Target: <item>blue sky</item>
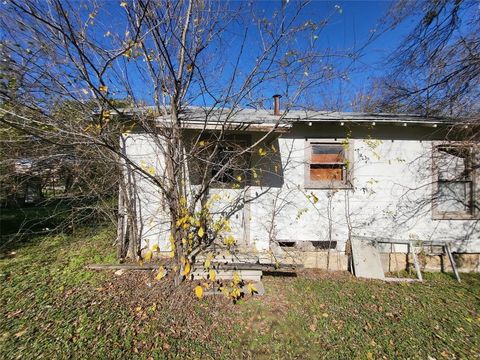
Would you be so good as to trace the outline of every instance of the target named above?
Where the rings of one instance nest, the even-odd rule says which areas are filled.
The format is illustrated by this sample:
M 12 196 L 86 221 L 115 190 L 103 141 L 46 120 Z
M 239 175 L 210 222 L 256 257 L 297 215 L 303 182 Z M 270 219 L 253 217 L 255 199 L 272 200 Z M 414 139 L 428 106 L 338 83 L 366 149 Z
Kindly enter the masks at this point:
M 341 80 L 334 80 L 315 89 L 308 94 L 310 98 L 302 100 L 319 108 L 327 107 L 338 102 L 338 107 L 349 111 L 348 104 L 355 93 L 366 90 L 373 78 L 385 74 L 386 68 L 386 58 L 398 45 L 411 28 L 412 23 L 404 23 L 392 30 L 383 32 L 364 48 L 373 31 L 381 32 L 380 24 L 392 3 L 388 1 L 323 1 L 317 0 L 311 2 L 303 12 L 297 23 L 300 24 L 308 20 L 318 22 L 328 17 L 330 21 L 319 34 L 317 49 L 328 49 L 341 52 L 346 50 L 353 51 L 362 49 L 360 56 L 353 64 L 351 60 L 336 59 L 332 62 L 340 68 L 350 65 L 348 72 L 348 78 Z M 231 54 L 225 54 L 224 49 L 220 51 L 213 49 L 213 54 L 218 51 L 218 62 L 232 60 L 231 69 L 234 65 L 235 53 L 239 48 L 244 28 L 233 25 L 224 35 L 226 42 L 230 44 Z M 254 63 L 259 47 L 258 33 L 253 23 L 249 28 L 246 50 L 240 64 L 240 69 L 246 73 Z M 122 32 L 121 18 L 125 10 L 119 6 L 120 1 L 110 0 L 105 2 L 107 12 L 110 13 L 108 21 L 102 21 L 105 26 L 100 31 L 104 32 L 111 29 L 115 31 Z M 282 8 L 282 0 L 254 1 L 253 6 L 257 15 L 268 17 Z M 284 84 L 274 80 L 259 88 L 255 96 L 267 98 L 276 93 L 285 93 Z M 226 83 L 229 75 L 228 71 L 221 75 L 215 73 L 217 69 L 213 66 L 205 72 L 213 77 L 217 76 L 214 82 Z M 197 99 L 192 100 L 193 104 L 199 105 L 208 104 L 209 100 Z M 285 8 L 287 12 L 292 12 L 296 4 L 291 0 Z M 137 87 L 142 87 L 148 92 L 144 80 L 138 79 Z M 234 0 L 231 4 L 233 8 L 247 3 Z M 144 93 L 145 101 L 149 102 L 150 95 Z M 300 47 L 305 44 L 297 43 Z M 136 70 L 131 69 L 133 75 Z
M 335 49 L 341 51 L 346 49 L 357 50 L 368 44 L 361 52 L 360 58 L 356 60 L 348 74 L 349 80 L 336 81 L 330 85 L 329 89 L 332 93 L 332 97 L 344 100 L 341 106 L 345 108 L 352 96 L 359 91 L 366 90 L 374 78 L 385 74 L 388 69 L 387 57 L 395 50 L 404 38 L 411 31 L 413 24 L 413 18 L 388 31 L 382 31 L 381 23 L 385 18 L 385 14 L 393 3 L 389 1 L 323 1 L 317 0 L 310 3 L 304 15 L 304 19 L 320 20 L 329 14 L 334 14 L 330 19 L 330 23 L 325 27 L 320 36 L 322 46 Z M 258 5 L 259 9 L 268 13 L 279 7 L 280 1 L 259 1 Z M 377 35 L 374 40 L 368 42 L 373 34 Z M 323 106 L 320 102 L 318 106 Z
M 332 50 L 344 51 L 346 48 L 352 51 L 361 49 L 372 35 L 372 31 L 377 30 L 392 2 L 388 1 L 321 1 L 317 0 L 310 3 L 307 8 L 303 11 L 298 23 L 302 23 L 308 20 L 319 22 L 329 16 L 329 22 L 318 36 L 318 49 L 328 48 Z M 341 68 L 349 64 L 354 65 L 348 70 L 348 80 L 335 80 L 327 85 L 320 87 L 309 94 L 316 107 L 320 108 L 331 105 L 337 101 L 342 109 L 348 110 L 349 100 L 359 91 L 367 89 L 372 78 L 385 74 L 385 59 L 399 44 L 410 29 L 411 24 L 403 23 L 398 27 L 381 35 L 361 51 L 361 56 L 352 64 L 352 60 L 339 60 L 336 64 Z M 253 25 L 249 30 L 245 54 L 242 58 L 240 66 L 241 70 L 247 72 L 252 65 L 258 52 L 258 34 Z M 243 28 L 233 26 L 226 35 L 226 43 L 230 42 L 232 55 L 223 53 L 218 55 L 218 60 L 223 56 L 226 60 L 235 59 L 234 54 L 239 48 Z M 281 9 L 282 0 L 271 0 L 269 1 L 255 1 L 253 5 L 257 14 L 268 18 L 272 13 Z M 283 83 L 273 81 L 266 84 L 258 90 L 258 96 L 267 98 L 276 93 L 284 93 Z M 122 32 L 120 16 L 115 15 L 109 19 L 116 18 L 120 24 L 110 21 L 104 22 L 106 26 L 102 31 L 110 30 Z M 111 14 L 122 14 L 123 10 L 117 1 L 111 0 L 106 2 L 107 11 Z M 218 75 L 218 82 L 225 82 L 229 74 L 227 70 L 224 75 Z M 138 80 L 137 86 L 148 91 L 144 81 Z M 291 0 L 286 7 L 286 12 L 291 11 L 295 3 Z M 203 105 L 201 99 L 194 99 L 192 104 Z M 215 77 L 215 67 L 206 72 Z M 230 5 L 234 7 L 244 3 L 234 1 Z M 145 93 L 145 101 L 149 102 L 149 95 Z M 132 75 L 136 71 L 132 69 Z M 298 46 L 304 45 L 299 42 Z
M 380 24 L 392 3 L 388 1 L 323 1 L 317 0 L 311 2 L 303 12 L 296 25 L 302 24 L 308 20 L 319 22 L 328 17 L 329 22 L 318 35 L 315 47 L 321 52 L 325 49 L 342 52 L 346 50 L 353 51 L 362 49 L 360 56 L 354 61 L 334 58 L 326 60 L 341 69 L 348 65 L 352 65 L 348 71 L 348 77 L 342 80 L 334 80 L 321 85 L 309 92 L 303 100 L 308 101 L 318 108 L 331 107 L 337 100 L 339 108 L 348 110 L 349 100 L 358 92 L 367 89 L 372 79 L 385 74 L 388 69 L 385 59 L 400 43 L 406 34 L 411 30 L 412 22 L 401 24 L 393 30 L 383 33 L 365 47 L 363 47 L 376 29 L 379 34 Z M 247 20 L 245 24 L 232 26 L 223 36 L 228 46 L 220 51 L 213 46 L 209 54 L 211 62 L 206 64 L 206 73 L 214 84 L 226 83 L 238 51 L 245 26 L 249 27 L 246 50 L 240 62 L 240 70 L 245 74 L 254 63 L 259 51 L 258 31 L 254 23 L 249 26 Z M 98 41 L 107 43 L 109 38 L 104 35 L 108 32 L 115 33 L 124 39 L 126 30 L 125 9 L 121 5 L 121 0 L 106 0 L 101 2 L 102 10 L 90 28 L 91 33 Z M 151 87 L 146 79 L 142 79 L 133 61 L 126 63 L 128 75 L 133 84 L 136 93 L 147 103 L 152 103 Z M 286 93 L 282 80 L 273 79 L 256 89 L 253 97 L 269 99 L 275 93 Z M 253 6 L 256 14 L 268 18 L 276 11 L 281 11 L 282 0 L 254 1 Z M 73 0 L 69 11 L 77 11 L 87 21 L 92 3 Z M 119 82 L 112 78 L 108 84 L 112 95 L 119 98 L 126 96 Z M 299 39 L 296 43 L 290 46 L 300 48 L 311 41 L 313 33 Z M 215 71 L 220 68 L 214 61 L 229 63 L 224 73 Z M 293 12 L 295 5 L 294 0 L 290 0 L 286 7 L 286 12 Z M 230 6 L 234 7 L 248 4 L 245 2 L 233 1 Z M 194 98 L 191 103 L 202 106 L 202 99 Z M 78 3 L 78 9 L 74 8 Z M 290 50 L 286 48 L 281 51 Z M 245 101 L 244 106 L 248 105 Z

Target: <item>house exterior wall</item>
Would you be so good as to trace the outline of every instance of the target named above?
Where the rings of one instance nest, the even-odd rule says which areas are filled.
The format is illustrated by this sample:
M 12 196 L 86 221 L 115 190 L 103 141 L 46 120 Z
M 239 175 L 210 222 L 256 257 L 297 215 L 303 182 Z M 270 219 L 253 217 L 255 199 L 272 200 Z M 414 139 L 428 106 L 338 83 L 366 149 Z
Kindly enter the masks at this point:
M 308 244 L 312 241 L 330 242 L 336 246 L 329 252 L 343 254 L 349 233 L 359 236 L 383 237 L 405 240 L 443 240 L 452 242 L 452 251 L 462 253 L 480 253 L 480 239 L 477 220 L 432 220 L 431 202 L 432 194 L 432 145 L 445 134 L 421 127 L 404 128 L 389 125 L 373 128 L 345 128 L 338 124 L 327 126 L 297 126 L 289 133 L 260 145 L 269 150 L 267 157 L 254 152 L 251 162 L 261 176 L 246 189 L 213 189 L 212 194 L 216 193 L 226 202 L 239 195 L 250 200 L 231 217 L 232 234 L 240 244 L 254 249 L 259 253 L 288 253 L 277 243 L 292 241 Z M 308 139 L 341 141 L 347 139 L 353 155 L 351 164 L 353 185 L 351 189 L 310 189 L 305 187 L 305 149 Z M 137 176 L 139 203 L 139 213 L 142 220 L 142 238 L 146 248 L 158 243 L 161 250 L 169 251 L 167 213 L 162 207 L 159 193 L 148 181 Z M 132 133 L 127 140 L 127 155 L 143 166 L 154 166 L 157 173 L 164 172 L 161 159 L 146 135 Z M 400 245 L 387 245 L 384 251 L 405 252 L 407 247 Z M 253 133 L 252 141 L 263 135 Z M 341 259 L 341 267 L 346 267 L 345 260 Z

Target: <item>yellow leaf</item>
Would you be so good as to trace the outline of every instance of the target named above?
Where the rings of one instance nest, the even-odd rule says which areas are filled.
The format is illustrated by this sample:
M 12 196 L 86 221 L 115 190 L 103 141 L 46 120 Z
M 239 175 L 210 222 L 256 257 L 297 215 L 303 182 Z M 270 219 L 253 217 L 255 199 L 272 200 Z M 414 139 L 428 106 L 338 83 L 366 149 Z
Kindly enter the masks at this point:
M 243 178 L 239 175 L 235 178 L 239 181 L 243 180 L 241 179 Z
M 229 235 L 224 238 L 223 243 L 228 246 L 233 246 L 235 244 L 235 240 L 233 236 L 231 235 Z
M 104 93 L 108 92 L 108 86 L 104 85 L 102 85 L 99 87 L 99 91 Z
M 201 140 L 203 141 L 200 141 L 199 144 L 200 146 L 204 146 L 205 145 L 205 141 Z
M 241 294 L 240 288 L 236 287 L 238 288 L 235 288 L 231 291 L 230 296 L 231 297 L 234 299 L 236 299 L 240 298 Z
M 313 203 L 316 204 L 319 200 L 317 196 L 315 194 L 311 193 L 312 199 L 313 199 Z
M 209 259 L 207 259 L 204 264 L 204 266 L 206 269 L 210 268 L 211 264 L 211 260 Z
M 149 174 L 153 176 L 154 174 L 155 176 L 156 171 L 154 167 L 152 166 L 148 167 L 148 170 L 147 170 Z
M 211 281 L 215 281 L 216 277 L 216 273 L 215 270 L 211 269 L 209 272 L 209 278 Z
M 145 256 L 145 260 L 147 261 L 151 260 L 152 256 L 152 251 L 149 250 L 149 252 L 148 250 Z
M 160 267 L 158 272 L 155 278 L 156 280 L 160 280 L 166 276 L 166 272 L 164 268 L 162 267 Z
M 253 284 L 249 283 L 247 286 L 247 289 L 249 293 L 253 295 L 254 293 L 258 293 L 258 291 Z
M 201 238 L 203 238 L 204 234 L 204 228 L 202 227 L 200 227 L 198 231 L 198 236 Z
M 233 277 L 232 281 L 234 285 L 236 285 L 240 283 L 241 281 L 241 279 L 238 273 L 238 272 L 235 271 L 233 275 Z
M 367 352 L 366 356 L 368 360 L 373 360 L 374 358 L 373 353 L 371 352 Z
M 154 252 L 158 252 L 159 250 L 159 248 L 158 244 L 156 244 L 152 246 L 152 251 Z
M 184 267 L 184 269 L 182 275 L 184 276 L 188 276 L 188 274 L 189 274 L 191 270 L 191 266 L 189 262 L 187 261 Z
M 260 147 L 258 151 L 260 156 L 264 156 L 268 153 L 267 152 L 265 149 L 261 148 Z
M 169 256 L 170 258 L 174 258 L 175 254 L 176 253 L 172 250 L 171 252 L 170 250 Z
M 127 2 L 123 1 L 120 3 L 120 6 L 126 8 L 127 6 Z
M 229 290 L 225 287 L 222 286 L 221 288 L 220 286 L 219 290 L 226 296 L 224 297 L 229 297 Z
M 201 299 L 203 296 L 203 288 L 199 285 L 198 284 L 195 288 L 195 294 L 198 299 Z

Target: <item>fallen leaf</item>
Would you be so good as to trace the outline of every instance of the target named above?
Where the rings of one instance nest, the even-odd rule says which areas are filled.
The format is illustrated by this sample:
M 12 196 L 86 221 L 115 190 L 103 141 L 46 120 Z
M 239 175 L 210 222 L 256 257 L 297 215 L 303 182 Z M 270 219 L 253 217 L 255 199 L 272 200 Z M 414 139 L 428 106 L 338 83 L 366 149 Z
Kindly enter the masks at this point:
M 198 299 L 201 299 L 203 296 L 203 288 L 199 285 L 198 284 L 195 288 L 195 294 Z
M 164 268 L 165 267 L 160 267 L 157 274 L 155 278 L 156 280 L 160 280 L 166 276 L 166 272 Z

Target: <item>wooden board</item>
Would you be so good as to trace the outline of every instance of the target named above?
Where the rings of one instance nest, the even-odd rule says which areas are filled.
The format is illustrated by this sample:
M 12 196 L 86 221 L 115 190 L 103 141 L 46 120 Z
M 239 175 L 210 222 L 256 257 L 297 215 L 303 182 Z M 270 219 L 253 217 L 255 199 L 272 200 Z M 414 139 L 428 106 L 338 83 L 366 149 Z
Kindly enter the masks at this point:
M 235 263 L 231 262 L 227 263 L 216 262 L 212 262 L 212 267 L 224 270 L 252 270 L 274 272 L 286 272 L 291 271 L 293 272 L 304 267 L 300 264 L 297 265 L 283 264 L 274 265 L 276 264 L 241 263 Z M 147 264 L 139 265 L 141 264 L 94 264 L 86 265 L 85 268 L 89 270 L 151 270 L 158 269 L 160 265 L 170 269 L 170 265 L 152 262 Z M 199 263 L 194 265 L 195 267 L 203 268 L 203 263 Z

